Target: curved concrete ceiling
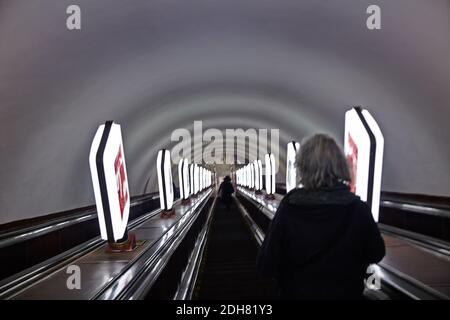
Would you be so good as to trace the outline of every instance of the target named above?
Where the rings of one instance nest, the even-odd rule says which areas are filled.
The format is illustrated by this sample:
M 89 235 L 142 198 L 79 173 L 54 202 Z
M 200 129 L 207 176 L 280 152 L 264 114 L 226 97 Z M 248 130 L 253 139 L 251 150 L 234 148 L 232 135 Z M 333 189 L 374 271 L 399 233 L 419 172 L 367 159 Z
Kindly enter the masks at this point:
M 106 120 L 113 119 L 122 125 L 131 193 L 135 195 L 155 189 L 155 153 L 160 147 L 171 147 L 170 135 L 175 128 L 192 129 L 194 120 L 203 120 L 203 128 L 280 128 L 281 149 L 291 139 L 299 140 L 316 132 L 327 132 L 342 142 L 344 112 L 353 105 L 362 105 L 368 108 L 380 124 L 386 138 L 385 161 L 382 188 L 388 191 L 442 195 L 450 196 L 450 130 L 448 124 L 450 117 L 450 2 L 446 0 L 333 1 L 249 0 L 208 1 L 86 0 L 5 0 L 0 3 L 0 104 L 1 162 L 0 223 L 37 216 L 93 204 L 93 195 L 88 164 L 89 147 L 97 127 Z M 66 7 L 75 2 L 82 9 L 82 31 L 69 31 L 65 29 Z M 382 8 L 382 30 L 370 31 L 366 28 L 366 7 L 376 3 Z

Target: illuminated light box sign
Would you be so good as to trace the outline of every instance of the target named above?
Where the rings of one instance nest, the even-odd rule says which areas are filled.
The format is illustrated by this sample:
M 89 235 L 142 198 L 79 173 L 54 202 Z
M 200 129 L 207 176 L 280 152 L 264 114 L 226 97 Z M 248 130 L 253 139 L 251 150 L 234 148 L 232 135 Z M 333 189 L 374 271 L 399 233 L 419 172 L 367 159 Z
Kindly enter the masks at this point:
M 258 160 L 254 160 L 253 162 L 254 174 L 254 185 L 255 191 L 259 191 L 260 189 L 261 184 L 260 175 L 260 169 L 258 164 Z
M 195 165 L 194 164 L 190 164 L 189 167 L 189 174 L 190 190 L 190 194 L 194 196 L 195 196 L 194 183 L 195 178 L 194 177 L 194 169 Z
M 195 164 L 194 169 L 194 193 L 197 195 L 199 191 L 199 168 L 197 164 Z
M 201 177 L 200 175 L 201 181 L 200 183 L 201 187 L 202 192 L 205 188 L 205 170 L 202 166 L 201 171 Z
M 287 145 L 287 154 L 286 177 L 286 192 L 288 192 L 297 187 L 297 177 L 295 163 L 296 155 L 300 148 L 300 144 L 298 142 L 292 141 Z
M 245 185 L 248 189 L 250 186 L 250 176 L 249 167 L 247 164 L 245 167 Z
M 190 194 L 189 172 L 189 168 L 188 159 L 185 158 L 180 160 L 178 168 L 179 181 L 180 191 L 180 197 L 182 201 L 187 202 L 189 198 Z
M 274 198 L 275 188 L 275 159 L 274 154 L 270 153 L 265 155 L 265 160 L 266 182 L 266 194 L 267 198 L 272 199 Z
M 249 165 L 246 165 L 245 170 L 246 174 L 245 172 L 246 186 L 248 188 L 250 188 L 250 170 Z
M 199 167 L 199 190 L 200 192 L 203 191 L 203 177 L 204 169 L 201 167 Z
M 129 217 L 130 205 L 130 198 L 126 166 L 122 140 L 121 127 L 112 121 L 109 121 L 104 124 L 100 125 L 95 135 L 91 146 L 89 160 L 98 217 L 101 236 L 103 240 L 108 240 L 109 243 L 126 244 L 128 240 L 127 227 Z M 122 248 L 126 251 L 131 248 L 126 245 Z M 134 236 L 132 243 L 127 243 L 134 246 Z
M 259 187 L 257 191 L 260 192 L 261 192 L 263 186 L 262 175 L 262 163 L 260 159 L 256 160 L 256 165 L 258 168 L 258 177 L 257 177 L 259 181 Z
M 206 189 L 206 169 L 204 168 L 202 168 L 202 190 Z
M 250 178 L 250 188 L 253 189 L 254 189 L 255 182 L 254 178 L 255 180 L 254 168 L 253 163 L 251 163 L 249 164 Z
M 157 169 L 158 183 L 160 199 L 160 206 L 163 211 L 162 216 L 164 217 L 169 215 L 174 214 L 173 205 L 174 197 L 171 166 L 171 161 L 170 150 L 163 149 L 159 150 L 157 158 Z
M 344 146 L 345 152 L 351 171 L 352 181 L 350 187 L 352 192 L 360 196 L 361 200 L 365 201 L 370 207 L 375 221 L 378 223 L 381 185 L 384 145 L 384 137 L 377 123 L 368 111 L 359 107 L 356 107 L 346 112 L 345 117 L 345 138 Z

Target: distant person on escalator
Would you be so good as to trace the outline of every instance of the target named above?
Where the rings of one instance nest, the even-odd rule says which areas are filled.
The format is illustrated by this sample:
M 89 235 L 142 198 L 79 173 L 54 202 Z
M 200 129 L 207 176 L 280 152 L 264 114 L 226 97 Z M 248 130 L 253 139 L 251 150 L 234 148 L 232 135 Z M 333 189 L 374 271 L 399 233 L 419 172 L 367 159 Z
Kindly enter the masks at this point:
M 234 188 L 231 182 L 231 178 L 229 176 L 225 176 L 223 181 L 220 185 L 218 192 L 219 198 L 220 196 L 221 201 L 227 209 L 228 210 L 230 209 L 232 201 L 232 195 L 234 192 Z
M 369 207 L 357 196 L 350 192 L 349 185 L 351 178 L 348 165 L 343 153 L 334 140 L 326 135 L 319 134 L 312 137 L 304 142 L 297 156 L 296 163 L 302 187 L 292 190 L 284 197 L 279 206 L 262 245 L 258 260 L 258 268 L 265 275 L 276 279 L 279 285 L 281 298 L 294 299 L 362 299 L 367 266 L 379 262 L 385 254 L 385 246 Z

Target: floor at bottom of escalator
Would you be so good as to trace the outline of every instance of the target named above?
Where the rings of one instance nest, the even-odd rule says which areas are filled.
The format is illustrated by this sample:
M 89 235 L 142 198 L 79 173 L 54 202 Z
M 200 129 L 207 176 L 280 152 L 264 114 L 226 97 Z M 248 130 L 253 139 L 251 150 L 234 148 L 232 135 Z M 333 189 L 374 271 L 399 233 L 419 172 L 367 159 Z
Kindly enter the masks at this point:
M 238 210 L 234 204 L 228 209 L 219 203 L 214 215 L 204 257 L 196 286 L 195 299 L 275 299 L 277 295 L 276 285 L 273 281 L 262 277 L 257 273 L 256 264 L 258 251 L 258 247 L 249 230 L 245 224 Z

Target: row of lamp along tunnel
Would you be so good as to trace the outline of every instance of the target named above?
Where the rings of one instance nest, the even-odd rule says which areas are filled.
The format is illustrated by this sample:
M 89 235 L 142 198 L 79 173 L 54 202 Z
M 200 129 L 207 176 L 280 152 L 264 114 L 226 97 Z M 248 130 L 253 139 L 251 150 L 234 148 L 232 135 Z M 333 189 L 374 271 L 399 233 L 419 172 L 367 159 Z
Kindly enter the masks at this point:
M 100 229 L 102 239 L 107 240 L 111 252 L 131 251 L 135 246 L 134 236 L 128 234 L 127 229 L 130 207 L 130 200 L 124 150 L 120 125 L 108 120 L 105 124 L 100 125 L 94 137 L 91 147 L 89 160 Z M 349 163 L 352 174 L 352 181 L 351 190 L 367 202 L 372 211 L 375 221 L 378 221 L 384 142 L 384 138 L 378 124 L 368 111 L 360 107 L 354 107 L 346 112 L 345 119 L 344 151 Z M 179 162 L 178 167 L 179 187 L 181 204 L 186 205 L 190 204 L 190 199 L 215 184 L 217 178 L 216 173 L 196 163 L 189 163 L 188 158 L 182 158 Z M 174 212 L 174 184 L 172 178 L 172 163 L 170 151 L 166 149 L 158 151 L 157 162 L 157 172 L 161 211 L 162 218 L 173 216 Z M 238 186 L 249 188 L 256 193 L 262 193 L 263 185 L 263 165 L 261 159 L 256 159 L 231 173 Z M 292 141 L 287 145 L 286 186 L 286 193 L 298 186 L 295 165 L 295 157 L 301 146 L 298 142 Z M 265 193 L 268 200 L 275 198 L 276 187 L 275 168 L 275 156 L 269 152 L 265 157 Z

